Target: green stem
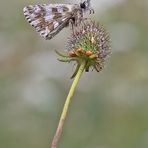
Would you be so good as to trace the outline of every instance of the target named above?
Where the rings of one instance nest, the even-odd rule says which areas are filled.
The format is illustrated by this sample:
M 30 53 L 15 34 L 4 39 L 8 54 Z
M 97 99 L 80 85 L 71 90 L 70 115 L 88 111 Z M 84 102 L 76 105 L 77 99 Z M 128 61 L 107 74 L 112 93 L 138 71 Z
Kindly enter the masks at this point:
M 62 113 L 60 119 L 57 129 L 52 142 L 51 147 L 52 148 L 57 148 L 57 145 L 60 139 L 62 132 L 66 117 L 67 117 L 67 114 L 70 103 L 74 93 L 79 80 L 84 70 L 86 65 L 86 61 L 82 61 L 80 64 L 79 70 L 78 71 L 75 77 L 71 87 L 68 95 L 66 99 Z

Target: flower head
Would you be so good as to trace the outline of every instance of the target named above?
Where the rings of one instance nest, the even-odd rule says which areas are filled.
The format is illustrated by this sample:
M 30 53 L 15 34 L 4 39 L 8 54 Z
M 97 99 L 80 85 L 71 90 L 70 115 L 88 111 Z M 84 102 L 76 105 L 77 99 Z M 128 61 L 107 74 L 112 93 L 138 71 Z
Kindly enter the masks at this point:
M 110 39 L 108 34 L 102 26 L 91 21 L 85 21 L 87 22 L 83 22 L 78 28 L 74 30 L 71 36 L 69 37 L 67 46 L 68 52 L 70 57 L 78 59 L 85 59 L 87 62 L 86 71 L 88 71 L 91 66 L 95 68 L 98 72 L 103 68 L 105 59 L 106 59 L 111 52 L 110 43 Z
M 94 23 L 96 22 L 90 21 L 83 21 L 83 23 L 81 23 L 79 27 L 76 27 L 73 31 L 71 35 L 68 39 L 67 46 L 67 55 L 63 55 L 63 54 L 57 52 L 62 58 L 58 60 L 65 62 L 76 61 L 77 61 L 78 64 L 75 72 L 72 77 L 74 77 L 81 63 L 81 62 L 85 60 L 86 64 L 85 69 L 85 71 L 89 71 L 89 68 L 92 67 L 98 72 L 101 71 L 104 66 L 104 63 L 109 54 L 111 53 L 110 42 L 109 34 L 105 31 L 104 27 L 99 24 Z

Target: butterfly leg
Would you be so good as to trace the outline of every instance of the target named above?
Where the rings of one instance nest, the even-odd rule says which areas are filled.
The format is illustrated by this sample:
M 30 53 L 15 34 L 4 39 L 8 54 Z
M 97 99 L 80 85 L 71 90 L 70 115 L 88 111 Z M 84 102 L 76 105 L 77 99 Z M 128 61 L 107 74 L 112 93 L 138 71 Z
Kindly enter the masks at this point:
M 69 20 L 69 24 L 70 28 L 73 32 L 74 34 L 74 26 L 76 26 L 76 23 L 74 18 L 73 18 Z

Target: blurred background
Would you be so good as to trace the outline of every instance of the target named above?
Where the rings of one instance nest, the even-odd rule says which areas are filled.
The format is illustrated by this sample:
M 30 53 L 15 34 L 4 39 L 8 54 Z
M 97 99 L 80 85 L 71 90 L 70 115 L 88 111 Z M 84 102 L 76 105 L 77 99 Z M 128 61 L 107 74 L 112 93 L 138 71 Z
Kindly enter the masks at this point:
M 148 54 L 148 0 L 91 0 L 92 6 L 95 10 L 95 14 L 90 16 L 95 20 L 103 24 L 110 34 L 112 42 L 112 55 L 107 61 L 105 69 L 99 73 L 95 72 L 84 73 L 80 81 L 73 99 L 65 126 L 63 135 L 58 148 L 148 148 Z M 65 44 L 70 33 L 68 28 L 63 30 L 51 40 L 45 40 L 38 35 L 25 19 L 23 12 L 23 7 L 32 4 L 48 3 L 48 0 L 12 0 L 0 1 L 0 148 L 48 148 L 58 124 L 59 118 L 68 92 L 72 82 L 70 78 L 74 70 L 74 64 L 65 64 L 57 61 L 57 56 L 54 50 L 65 51 Z M 74 1 L 58 1 L 52 0 L 51 3 L 79 3 L 79 0 Z

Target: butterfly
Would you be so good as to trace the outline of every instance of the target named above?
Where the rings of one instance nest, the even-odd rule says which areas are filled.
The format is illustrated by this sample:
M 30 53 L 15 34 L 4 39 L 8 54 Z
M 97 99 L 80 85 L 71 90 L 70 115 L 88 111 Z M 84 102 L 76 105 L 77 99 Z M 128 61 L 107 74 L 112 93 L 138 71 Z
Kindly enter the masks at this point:
M 90 0 L 86 0 L 78 4 L 45 4 L 31 5 L 24 7 L 23 11 L 24 13 L 24 15 L 29 23 L 34 27 L 37 32 L 39 32 L 40 36 L 46 39 L 51 39 L 65 27 L 69 26 L 71 23 L 72 28 L 79 25 L 83 20 L 84 18 L 83 16 L 86 11 L 90 11 L 90 13 L 94 13 L 94 11 L 91 7 L 90 4 Z

